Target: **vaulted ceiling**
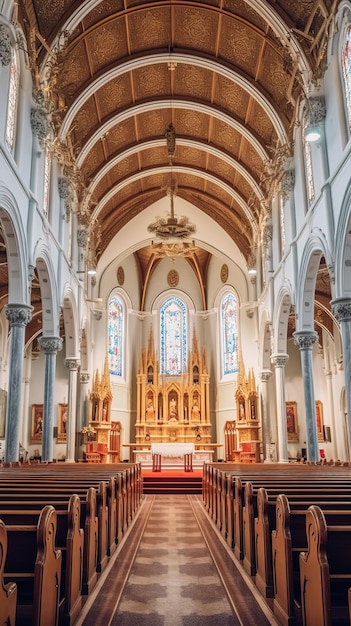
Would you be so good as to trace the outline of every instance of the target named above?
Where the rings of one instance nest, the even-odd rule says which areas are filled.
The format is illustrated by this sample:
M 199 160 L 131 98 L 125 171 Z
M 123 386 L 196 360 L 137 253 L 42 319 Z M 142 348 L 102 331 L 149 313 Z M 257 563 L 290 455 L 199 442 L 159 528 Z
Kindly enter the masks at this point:
M 246 263 L 251 264 L 274 181 L 285 159 L 291 155 L 298 109 L 306 94 L 306 86 L 311 79 L 317 83 L 325 67 L 326 42 L 338 1 L 322 0 L 89 0 L 19 0 L 18 19 L 26 33 L 29 60 L 38 91 L 44 92 L 52 128 L 57 136 L 53 149 L 78 191 L 76 199 L 81 222 L 91 226 L 91 239 L 97 261 L 124 226 L 153 203 L 165 196 L 170 184 L 170 164 L 165 135 L 170 122 L 176 133 L 176 148 L 171 168 L 177 184 L 177 196 L 189 202 L 220 225 L 238 247 Z M 149 272 L 150 248 L 135 251 L 142 272 Z M 208 254 L 199 246 L 197 262 L 203 271 L 208 263 Z

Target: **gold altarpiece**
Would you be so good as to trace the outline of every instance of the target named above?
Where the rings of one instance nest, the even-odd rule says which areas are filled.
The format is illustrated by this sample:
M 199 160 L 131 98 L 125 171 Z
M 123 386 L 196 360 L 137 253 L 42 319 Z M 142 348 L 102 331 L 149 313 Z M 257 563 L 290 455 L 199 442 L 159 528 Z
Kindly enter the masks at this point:
M 226 422 L 224 431 L 225 437 L 225 446 L 226 460 L 230 461 L 247 463 L 248 462 L 259 462 L 261 445 L 260 434 L 260 425 L 258 417 L 258 396 L 254 374 L 252 370 L 249 371 L 248 376 L 245 375 L 244 367 L 241 362 L 237 382 L 237 387 L 235 393 L 236 415 L 236 419 Z
M 90 397 L 90 406 L 89 425 L 94 431 L 93 440 L 86 441 L 86 452 L 87 460 L 93 461 L 95 455 L 97 462 L 120 462 L 120 448 L 121 426 L 120 422 L 111 422 L 111 415 L 112 393 L 110 383 L 110 377 L 108 363 L 108 359 L 106 356 L 102 377 L 97 369 L 93 383 L 93 388 Z
M 136 444 L 147 448 L 153 443 L 194 443 L 198 448 L 211 443 L 210 407 L 209 394 L 209 379 L 205 351 L 200 354 L 195 333 L 192 342 L 192 348 L 188 356 L 188 365 L 187 372 L 179 376 L 160 375 L 159 370 L 159 363 L 157 359 L 152 332 L 150 334 L 147 349 L 143 349 L 140 356 L 137 380 L 137 417 L 135 426 L 136 436 Z

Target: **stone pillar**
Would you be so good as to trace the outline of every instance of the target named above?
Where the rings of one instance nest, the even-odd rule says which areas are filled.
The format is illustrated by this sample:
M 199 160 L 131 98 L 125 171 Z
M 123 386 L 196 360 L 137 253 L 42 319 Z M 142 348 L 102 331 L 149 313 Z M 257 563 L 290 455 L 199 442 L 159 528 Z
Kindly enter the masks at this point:
M 78 433 L 86 424 L 87 408 L 88 397 L 87 388 L 90 378 L 90 374 L 87 372 L 80 372 L 79 381 L 80 385 L 79 388 L 79 407 L 77 412 L 77 416 L 76 429 Z M 81 445 L 79 440 L 76 447 L 76 454 L 78 459 L 82 457 L 82 450 Z
M 295 345 L 299 347 L 301 355 L 302 373 L 302 377 L 304 385 L 304 393 L 306 420 L 307 452 L 307 457 L 309 461 L 318 461 L 319 457 L 318 436 L 317 432 L 316 413 L 313 378 L 312 355 L 312 346 L 317 340 L 318 336 L 315 331 L 297 331 L 293 333 Z
M 271 460 L 271 451 L 270 444 L 271 446 L 270 413 L 270 409 L 268 399 L 268 384 L 271 378 L 272 374 L 272 370 L 262 370 L 260 373 L 261 386 L 260 388 L 262 401 L 261 405 L 262 411 L 261 415 L 262 437 L 263 441 L 264 461 L 269 463 Z
M 284 368 L 289 359 L 288 354 L 277 354 L 271 356 L 271 361 L 275 368 L 276 386 L 277 421 L 277 429 L 278 441 L 277 454 L 279 462 L 288 462 L 287 432 L 286 413 L 285 384 L 285 373 Z
M 54 390 L 55 382 L 56 360 L 57 352 L 62 349 L 62 339 L 58 337 L 41 337 L 39 342 L 45 354 L 45 370 L 44 393 L 43 418 L 42 453 L 42 461 L 47 461 L 49 462 L 53 460 L 53 432 Z
M 76 424 L 77 396 L 78 370 L 80 366 L 80 361 L 76 358 L 70 358 L 65 360 L 65 364 L 69 371 L 68 400 L 68 417 L 66 431 L 67 429 L 67 445 L 66 462 L 75 462 L 75 446 Z
M 344 370 L 345 374 L 345 387 L 348 427 L 348 449 L 351 450 L 351 298 L 338 298 L 331 302 L 333 313 L 340 324 L 340 328 L 342 341 Z
M 7 462 L 14 462 L 19 460 L 19 443 L 21 412 L 21 396 L 24 349 L 25 328 L 31 318 L 32 307 L 21 304 L 7 304 L 5 313 L 6 317 L 9 322 L 11 331 L 10 338 L 9 372 L 8 383 L 8 390 L 6 416 L 6 426 L 5 435 L 6 439 L 4 460 Z

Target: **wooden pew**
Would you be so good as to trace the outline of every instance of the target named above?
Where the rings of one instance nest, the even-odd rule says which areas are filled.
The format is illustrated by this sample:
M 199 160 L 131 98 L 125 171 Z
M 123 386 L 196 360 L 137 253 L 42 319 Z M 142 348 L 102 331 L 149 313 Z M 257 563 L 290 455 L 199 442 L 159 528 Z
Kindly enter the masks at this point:
M 301 552 L 299 557 L 300 567 L 301 605 L 302 618 L 304 626 L 314 626 L 320 624 L 339 626 L 349 625 L 350 619 L 348 600 L 348 592 L 351 582 L 351 561 L 350 557 L 351 535 L 351 524 L 345 524 L 341 517 L 338 524 L 334 518 L 333 523 L 329 523 L 319 506 L 313 505 L 307 510 L 306 521 L 306 532 L 308 547 L 307 552 Z
M 4 571 L 7 553 L 7 534 L 4 522 L 0 518 L 0 623 L 9 626 L 15 626 L 17 595 L 17 587 L 15 583 L 10 582 L 6 584 L 4 582 Z
M 84 533 L 80 526 L 80 498 L 76 495 L 71 495 L 68 504 L 64 503 L 65 510 L 55 511 L 56 521 L 55 546 L 60 552 L 62 556 L 61 563 L 61 575 L 59 613 L 65 624 L 71 624 L 76 618 L 82 606 L 82 600 L 83 552 Z M 0 515 L 6 526 L 7 531 L 19 528 L 18 541 L 22 541 L 22 529 L 26 527 L 35 529 L 41 514 L 40 506 L 36 510 L 18 506 L 16 510 L 1 510 Z M 17 549 L 15 544 L 12 549 Z
M 13 583 L 17 585 L 16 626 L 26 625 L 30 622 L 34 626 L 56 626 L 58 622 L 60 595 L 61 567 L 62 554 L 55 546 L 56 526 L 56 513 L 54 507 L 49 505 L 44 507 L 40 515 L 37 525 L 6 525 L 7 541 L 7 554 L 4 577 L 5 583 Z

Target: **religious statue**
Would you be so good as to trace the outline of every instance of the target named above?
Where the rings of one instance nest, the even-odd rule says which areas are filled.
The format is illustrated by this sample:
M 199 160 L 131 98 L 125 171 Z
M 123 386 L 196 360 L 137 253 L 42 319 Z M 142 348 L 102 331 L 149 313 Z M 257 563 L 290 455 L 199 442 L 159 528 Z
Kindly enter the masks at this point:
M 194 398 L 194 402 L 192 407 L 191 414 L 192 420 L 197 421 L 195 420 L 200 420 L 200 407 L 198 406 L 198 402 L 197 398 Z
M 169 420 L 172 421 L 176 421 L 177 419 L 177 403 L 175 398 L 173 396 L 170 400 L 169 405 Z
M 153 420 L 155 415 L 155 411 L 154 409 L 152 397 L 149 397 L 148 400 L 146 410 L 146 419 L 149 420 Z

